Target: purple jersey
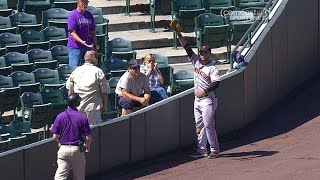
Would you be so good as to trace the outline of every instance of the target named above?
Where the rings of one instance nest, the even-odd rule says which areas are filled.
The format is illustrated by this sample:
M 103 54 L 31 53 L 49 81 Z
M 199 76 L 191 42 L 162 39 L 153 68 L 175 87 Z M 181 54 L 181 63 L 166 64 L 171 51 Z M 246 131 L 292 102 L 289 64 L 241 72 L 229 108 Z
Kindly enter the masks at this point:
M 88 120 L 85 114 L 82 113 L 77 111 L 76 109 L 75 109 L 70 108 L 66 109 L 67 113 L 65 112 L 60 113 L 56 118 L 51 130 L 52 133 L 60 135 L 60 140 L 61 144 L 70 145 L 78 145 L 83 135 L 87 136 L 91 134 L 91 131 L 89 125 Z M 68 113 L 70 117 L 70 121 L 68 118 L 69 118 L 67 114 Z
M 71 11 L 68 17 L 68 32 L 69 30 L 68 37 L 68 42 L 67 46 L 70 48 L 82 49 L 86 49 L 87 47 L 79 43 L 71 36 L 70 32 L 74 30 L 75 30 L 77 35 L 90 46 L 93 43 L 92 38 L 90 35 L 90 31 L 95 31 L 96 26 L 95 25 L 94 19 L 92 13 L 88 11 L 86 11 L 82 14 L 76 9 L 72 11 Z
M 219 71 L 218 70 L 213 61 L 211 61 L 207 64 L 204 65 L 200 63 L 201 60 L 199 55 L 197 55 L 194 53 L 193 52 L 191 59 L 190 59 L 192 62 L 194 66 L 194 87 L 195 93 L 201 89 L 207 89 L 213 82 L 220 81 Z M 215 95 L 214 91 L 210 91 L 209 93 L 208 91 L 208 96 L 213 97 L 215 97 Z

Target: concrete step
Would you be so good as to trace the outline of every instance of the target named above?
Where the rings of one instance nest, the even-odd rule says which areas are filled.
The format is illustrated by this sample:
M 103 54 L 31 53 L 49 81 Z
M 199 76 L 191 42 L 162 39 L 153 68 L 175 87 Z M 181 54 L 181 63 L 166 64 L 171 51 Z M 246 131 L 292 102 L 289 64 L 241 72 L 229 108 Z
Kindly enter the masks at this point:
M 146 49 L 151 48 L 168 47 L 172 47 L 173 43 L 173 32 L 166 30 L 168 29 L 160 28 L 155 28 L 156 32 L 154 33 L 151 32 L 147 29 L 133 30 L 123 31 L 109 32 L 109 40 L 111 40 L 115 38 L 120 37 L 131 41 L 134 49 Z M 188 37 L 193 37 L 193 33 L 185 33 L 184 35 Z
M 89 4 L 89 6 L 101 7 L 103 12 L 103 14 L 116 14 L 125 13 L 126 5 L 126 1 L 124 0 L 110 0 L 112 1 L 106 0 L 91 0 Z M 150 5 L 149 6 L 148 0 L 130 0 L 130 12 L 137 12 L 143 10 L 145 11 L 148 10 Z
M 146 15 L 140 12 L 134 12 L 130 14 L 132 15 L 131 16 L 127 16 L 124 14 L 108 14 L 103 16 L 109 20 L 109 24 L 108 28 L 109 32 L 122 31 L 133 30 L 146 29 L 150 29 L 151 18 L 150 15 Z M 157 28 L 168 28 L 170 23 L 170 16 L 168 15 L 157 15 L 155 21 L 156 19 L 155 26 Z

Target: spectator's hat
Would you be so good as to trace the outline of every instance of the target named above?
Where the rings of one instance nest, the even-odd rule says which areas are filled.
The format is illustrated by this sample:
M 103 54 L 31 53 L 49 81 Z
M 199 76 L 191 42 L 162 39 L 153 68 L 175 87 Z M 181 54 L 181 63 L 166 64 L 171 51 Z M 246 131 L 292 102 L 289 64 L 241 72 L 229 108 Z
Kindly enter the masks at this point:
M 139 66 L 138 61 L 137 59 L 131 59 L 128 64 L 129 69 L 130 68 L 134 68 Z
M 200 47 L 199 52 L 206 52 L 211 53 L 211 47 L 206 45 L 204 45 Z

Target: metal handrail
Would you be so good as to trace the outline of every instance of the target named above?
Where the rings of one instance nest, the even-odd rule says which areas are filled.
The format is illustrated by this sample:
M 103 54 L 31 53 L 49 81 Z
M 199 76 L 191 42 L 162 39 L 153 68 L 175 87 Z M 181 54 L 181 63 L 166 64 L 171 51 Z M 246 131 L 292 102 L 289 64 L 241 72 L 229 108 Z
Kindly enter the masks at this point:
M 233 66 L 233 65 L 235 54 L 241 45 L 242 43 L 243 45 L 239 51 L 238 50 L 239 53 L 243 52 L 243 50 L 249 46 L 249 47 L 253 47 L 251 43 L 253 35 L 256 34 L 259 29 L 264 23 L 268 22 L 269 16 L 269 14 L 278 2 L 280 0 L 270 0 L 267 4 L 262 10 L 262 11 L 258 16 L 253 23 L 246 32 L 236 45 L 231 52 L 230 65 L 230 72 L 234 69 Z

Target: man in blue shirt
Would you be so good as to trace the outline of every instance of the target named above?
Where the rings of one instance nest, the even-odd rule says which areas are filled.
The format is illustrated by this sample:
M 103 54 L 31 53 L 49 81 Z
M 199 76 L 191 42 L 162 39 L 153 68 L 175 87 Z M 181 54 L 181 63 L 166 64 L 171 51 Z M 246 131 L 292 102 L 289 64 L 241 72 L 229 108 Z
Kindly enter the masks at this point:
M 54 140 L 58 143 L 59 149 L 57 156 L 57 160 L 58 168 L 55 175 L 55 180 L 67 179 L 71 166 L 73 170 L 73 175 L 74 179 L 81 180 L 85 180 L 85 162 L 86 164 L 85 156 L 82 150 L 81 145 L 84 141 L 85 152 L 90 152 L 90 146 L 92 141 L 91 132 L 89 125 L 88 119 L 84 113 L 78 112 L 77 107 L 79 106 L 81 98 L 77 93 L 73 93 L 68 96 L 68 108 L 57 116 L 51 130 Z

